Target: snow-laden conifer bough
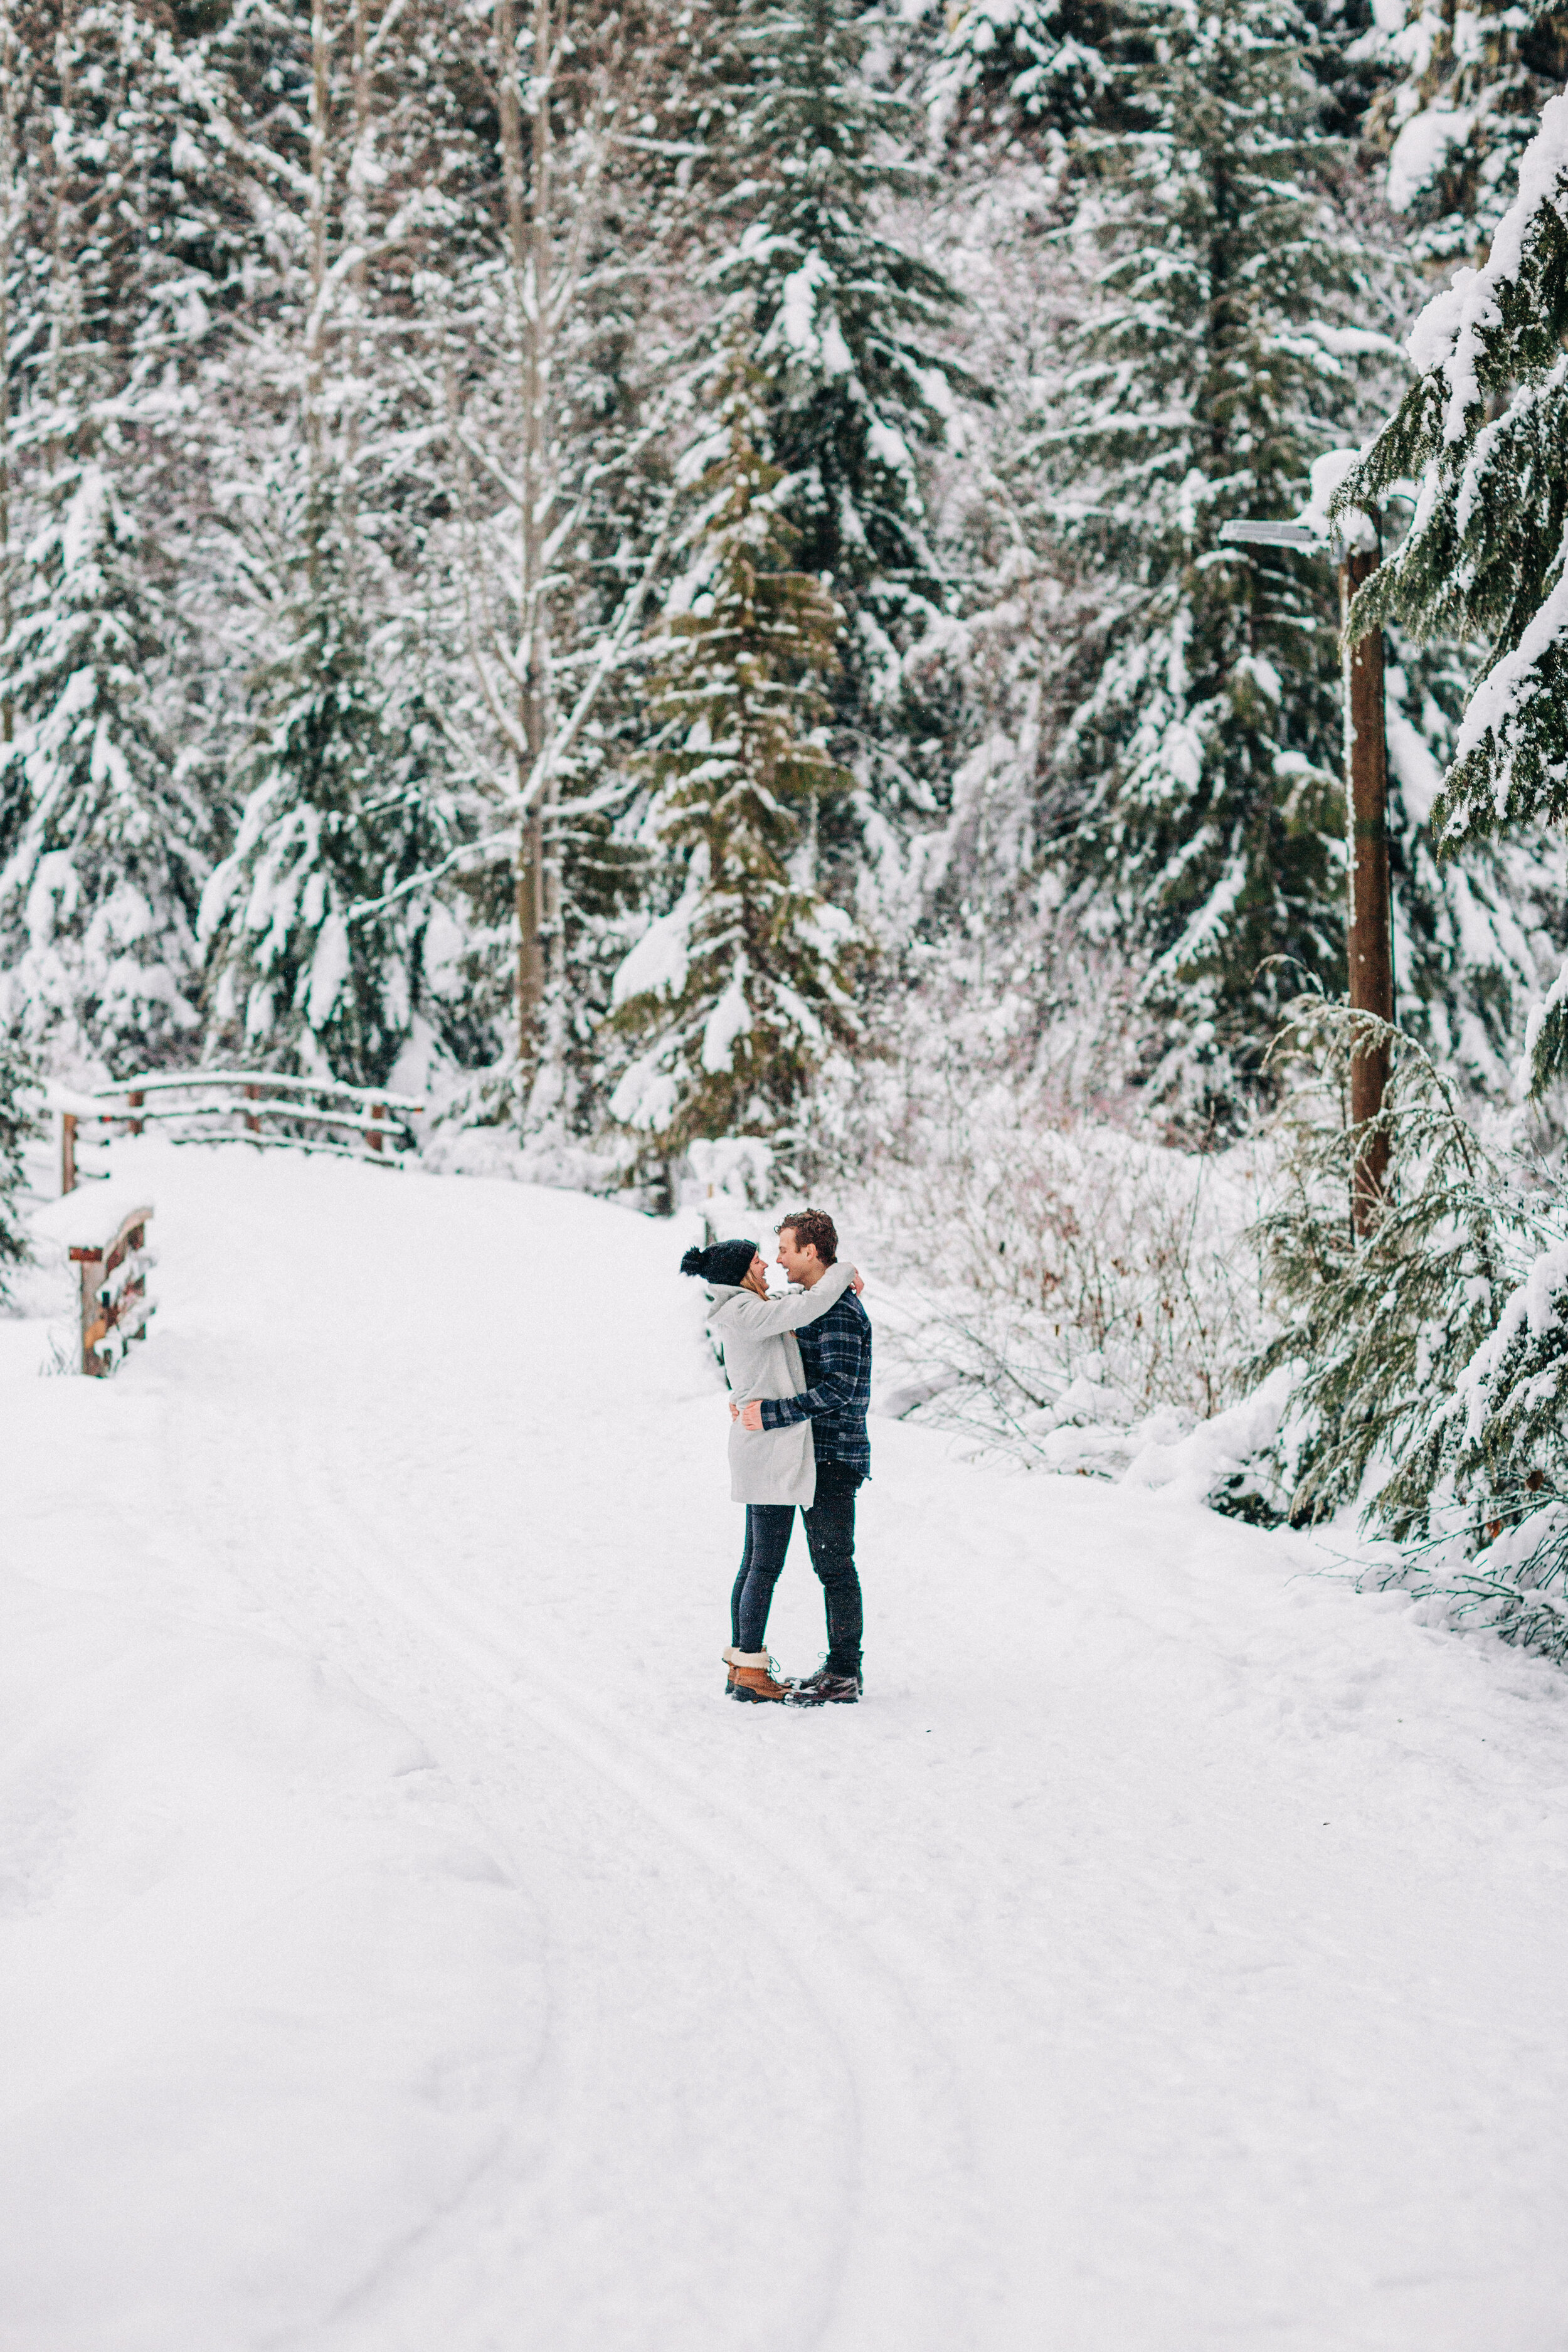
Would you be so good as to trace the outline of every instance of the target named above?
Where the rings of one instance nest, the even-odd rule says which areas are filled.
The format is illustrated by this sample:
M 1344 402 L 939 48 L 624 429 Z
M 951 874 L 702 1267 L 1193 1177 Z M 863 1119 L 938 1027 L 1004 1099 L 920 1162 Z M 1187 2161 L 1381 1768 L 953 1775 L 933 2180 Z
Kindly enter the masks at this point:
M 1382 499 L 1412 480 L 1418 486 L 1415 512 L 1403 544 L 1359 593 L 1354 618 L 1365 626 L 1396 617 L 1422 635 L 1445 630 L 1479 636 L 1488 646 L 1430 821 L 1439 847 L 1450 851 L 1469 839 L 1562 823 L 1568 811 L 1568 729 L 1563 688 L 1568 674 L 1568 582 L 1563 567 L 1568 496 L 1558 455 L 1568 402 L 1568 362 L 1561 347 L 1568 319 L 1568 95 L 1546 103 L 1539 130 L 1521 161 L 1518 194 L 1499 225 L 1483 267 L 1460 268 L 1418 316 L 1406 344 L 1417 378 L 1336 498 L 1336 507 Z M 1545 1084 L 1562 1061 L 1568 993 L 1561 978 L 1531 1016 L 1522 1079 L 1532 1087 Z

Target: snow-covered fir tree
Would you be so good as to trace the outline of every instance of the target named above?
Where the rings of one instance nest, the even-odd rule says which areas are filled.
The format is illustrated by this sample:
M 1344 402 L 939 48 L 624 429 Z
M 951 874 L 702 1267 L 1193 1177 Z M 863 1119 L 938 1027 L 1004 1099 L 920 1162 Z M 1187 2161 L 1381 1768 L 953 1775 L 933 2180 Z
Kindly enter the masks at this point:
M 0 1027 L 0 1300 L 5 1299 L 8 1275 L 28 1258 L 30 1244 L 20 1204 L 25 1185 L 24 1147 L 40 1131 L 36 1105 L 37 1073 L 12 1034 Z
M 200 929 L 208 950 L 211 1051 L 218 1056 L 367 1085 L 385 1083 L 412 1030 L 427 898 L 396 895 L 445 845 L 432 835 L 439 797 L 432 788 L 436 733 L 389 666 L 389 647 L 372 645 L 350 570 L 350 549 L 333 483 L 321 479 L 280 491 L 268 527 L 276 608 L 268 617 L 274 647 L 251 679 L 250 731 L 237 772 L 242 810 L 237 845 L 214 871 L 200 905 Z
M 1227 1117 L 1253 1076 L 1289 983 L 1272 960 L 1288 958 L 1337 987 L 1343 960 L 1342 730 L 1335 619 L 1327 568 L 1286 553 L 1248 557 L 1218 540 L 1227 518 L 1290 516 L 1302 503 L 1310 464 L 1355 416 L 1355 311 L 1374 306 L 1357 240 L 1335 210 L 1326 178 L 1336 152 L 1321 129 L 1324 100 L 1301 53 L 1305 28 L 1290 0 L 1235 0 L 1202 16 L 1153 0 L 1143 18 L 1156 61 L 1137 76 L 1145 127 L 1094 142 L 1103 184 L 1086 197 L 1081 236 L 1099 259 L 1094 304 L 1081 337 L 1082 362 L 1044 436 L 1062 478 L 1058 526 L 1114 580 L 1098 677 L 1066 731 L 1058 763 L 1079 804 L 1068 810 L 1059 856 L 1100 926 L 1149 947 L 1153 958 L 1146 1001 L 1149 1084 L 1200 1123 Z
M 647 930 L 616 975 L 615 1003 L 638 1050 L 612 1097 L 612 1114 L 672 1153 L 697 1137 L 775 1133 L 787 1125 L 817 1063 L 855 1032 L 845 969 L 852 942 L 849 920 L 813 887 L 813 819 L 820 799 L 849 784 L 826 749 L 825 683 L 833 670 L 839 614 L 817 578 L 786 567 L 797 534 L 781 512 L 782 475 L 758 450 L 765 420 L 756 373 L 740 354 L 726 357 L 716 383 L 716 431 L 693 453 L 694 509 L 684 536 L 687 572 L 670 599 L 654 653 L 648 701 L 654 730 L 645 759 L 656 795 L 650 827 L 684 871 L 679 900 Z
M 1483 257 L 1516 191 L 1519 163 L 1546 103 L 1568 77 L 1568 28 L 1560 11 L 1551 7 L 1505 5 L 1490 0 L 1477 7 L 1457 10 L 1436 0 L 1411 0 L 1403 23 L 1388 24 L 1381 15 L 1361 37 L 1357 53 L 1387 84 L 1369 113 L 1368 130 L 1388 151 L 1385 188 L 1388 203 L 1408 226 L 1412 257 L 1429 268 Z
M 1568 821 L 1568 579 L 1563 565 L 1568 484 L 1561 456 L 1568 428 L 1568 367 L 1561 345 L 1568 322 L 1568 99 L 1552 99 L 1521 168 L 1520 187 L 1482 270 L 1461 269 L 1416 320 L 1407 348 L 1419 376 L 1340 494 L 1341 501 L 1377 504 L 1412 479 L 1421 484 L 1411 528 L 1394 552 L 1361 591 L 1356 615 L 1363 624 L 1395 617 L 1415 634 L 1480 637 L 1487 656 L 1464 713 L 1448 770 L 1431 817 L 1434 838 L 1443 853 L 1499 833 L 1523 832 Z M 1534 1076 L 1542 1083 L 1563 1062 L 1568 991 L 1560 981 L 1531 1024 Z
M 1516 1265 L 1514 1284 L 1500 1300 L 1495 1327 L 1451 1386 L 1429 1410 L 1423 1450 L 1434 1489 L 1426 1517 L 1450 1531 L 1450 1547 L 1463 1560 L 1442 1579 L 1464 1613 L 1479 1616 L 1508 1638 L 1568 1664 L 1568 1446 L 1563 1406 L 1568 1389 L 1568 1243 L 1560 1229 L 1540 1237 L 1534 1256 Z
M 1444 639 L 1420 646 L 1395 630 L 1385 676 L 1394 971 L 1398 1024 L 1460 1085 L 1471 1103 L 1507 1101 L 1514 1092 L 1520 1043 L 1531 1005 L 1554 975 L 1568 940 L 1568 843 L 1552 832 L 1467 841 L 1442 856 L 1430 823 L 1473 681 L 1475 663 L 1468 649 Z
M 218 836 L 187 718 L 188 646 L 178 592 L 180 554 L 169 528 L 184 358 L 207 313 L 195 289 L 203 272 L 180 248 L 184 190 L 176 171 L 189 100 L 166 26 L 132 8 L 91 5 L 66 11 L 8 9 L 0 150 L 4 328 L 10 364 L 0 411 L 5 434 L 0 504 L 0 996 L 54 1059 L 99 1074 L 191 1053 L 197 1024 L 193 919 Z
M 1293 1373 L 1285 1506 L 1297 1523 L 1358 1507 L 1364 1528 L 1412 1547 L 1400 1573 L 1517 1641 L 1568 1660 L 1568 1451 L 1561 1403 L 1568 1385 L 1568 1251 L 1561 1192 L 1507 1128 L 1492 1120 L 1489 1139 L 1468 1118 L 1453 1086 L 1409 1035 L 1387 1032 L 1391 1076 L 1378 1122 L 1390 1145 L 1386 1208 L 1371 1232 L 1357 1236 L 1346 1211 L 1366 1130 L 1346 1129 L 1342 1113 L 1351 1057 L 1364 1037 L 1364 1017 L 1316 999 L 1295 1005 L 1285 1045 L 1298 1069 L 1289 1099 L 1284 1178 L 1258 1234 L 1282 1328 L 1252 1367 L 1256 1374 L 1288 1366 Z
M 934 732 L 902 709 L 899 656 L 944 598 L 920 479 L 920 451 L 943 433 L 959 370 L 941 337 L 957 298 L 940 272 L 894 239 L 887 207 L 924 176 L 899 156 L 913 128 L 913 109 L 867 77 L 868 20 L 843 0 L 746 0 L 735 34 L 751 72 L 737 101 L 732 167 L 738 182 L 726 214 L 737 234 L 713 271 L 728 316 L 746 322 L 768 387 L 763 454 L 788 477 L 784 508 L 797 531 L 800 567 L 828 580 L 846 615 L 832 698 L 845 756 L 884 809 L 934 803 L 908 741 Z
M 1300 1522 L 1366 1500 L 1377 1522 L 1401 1537 L 1426 1529 L 1438 1473 L 1432 1441 L 1434 1407 L 1451 1395 L 1460 1372 L 1492 1328 L 1521 1219 L 1501 1168 L 1468 1122 L 1455 1088 L 1412 1038 L 1394 1029 L 1386 1033 L 1391 1071 L 1378 1126 L 1390 1145 L 1386 1210 L 1368 1233 L 1358 1235 L 1347 1213 L 1366 1137 L 1344 1122 L 1351 1062 L 1364 1037 L 1364 1016 L 1318 997 L 1298 1001 L 1275 1051 L 1294 1066 L 1282 1121 L 1284 1179 L 1259 1228 L 1265 1264 L 1283 1325 L 1255 1367 L 1260 1375 L 1285 1364 L 1296 1370 L 1295 1419 L 1299 1423 L 1290 1513 Z
M 1021 140 L 1062 174 L 1069 168 L 1073 134 L 1087 125 L 1113 118 L 1121 103 L 1126 29 L 1117 0 L 967 0 L 967 5 L 943 9 L 937 50 L 928 75 L 929 105 L 939 137 L 984 152 L 994 167 Z
M 42 509 L 16 571 L 11 635 L 0 653 L 0 698 L 13 712 L 13 738 L 0 751 L 0 954 L 5 974 L 0 1012 L 70 1065 L 121 1073 L 193 1052 L 199 1022 L 195 914 L 209 865 L 213 822 L 175 740 L 168 695 L 171 614 L 166 559 L 148 541 L 86 433 L 87 456 L 62 446 L 37 494 Z

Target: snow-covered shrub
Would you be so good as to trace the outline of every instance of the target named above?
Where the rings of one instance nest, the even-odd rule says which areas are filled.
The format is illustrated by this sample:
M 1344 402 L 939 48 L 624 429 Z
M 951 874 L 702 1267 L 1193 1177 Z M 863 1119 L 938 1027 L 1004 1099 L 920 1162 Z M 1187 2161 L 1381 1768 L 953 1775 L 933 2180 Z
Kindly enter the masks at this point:
M 1258 1525 L 1277 1526 L 1285 1516 L 1280 1465 L 1290 1402 L 1290 1375 L 1281 1369 L 1234 1403 L 1172 1440 L 1152 1419 L 1125 1474 L 1123 1484 L 1179 1500 L 1200 1504 Z
M 1172 1442 L 1237 1396 L 1237 1372 L 1257 1341 L 1261 1304 L 1257 1262 L 1243 1239 L 1259 1212 L 1260 1160 L 1249 1147 L 1207 1155 L 1178 1150 L 1106 1116 L 1127 1101 L 1083 1082 L 1100 1057 L 1087 1029 L 1064 1026 L 1057 1052 L 1021 1070 L 1005 1035 L 986 1040 L 961 1024 L 923 1026 L 898 1068 L 855 1075 L 856 1118 L 838 1145 L 836 1192 L 853 1224 L 876 1238 L 872 1264 L 896 1279 L 878 1286 L 880 1409 L 971 1432 L 981 1444 L 1055 1466 L 1120 1472 L 1145 1441 Z
M 696 1205 L 700 1212 L 709 1202 L 736 1204 L 749 1210 L 771 1204 L 777 1191 L 773 1147 L 761 1137 L 743 1135 L 694 1139 L 686 1154 L 690 1171 L 689 1181 L 680 1186 L 679 1206 Z

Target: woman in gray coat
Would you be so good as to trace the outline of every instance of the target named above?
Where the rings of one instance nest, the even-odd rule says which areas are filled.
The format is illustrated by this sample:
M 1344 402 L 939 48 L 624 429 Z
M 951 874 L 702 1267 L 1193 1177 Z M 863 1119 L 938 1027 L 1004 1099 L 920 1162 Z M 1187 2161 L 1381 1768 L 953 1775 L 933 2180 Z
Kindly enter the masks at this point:
M 721 1347 L 733 1401 L 739 1407 L 752 1400 L 797 1396 L 806 1385 L 795 1331 L 825 1317 L 848 1286 L 862 1287 L 854 1267 L 837 1262 L 807 1291 L 775 1299 L 767 1295 L 767 1265 L 752 1240 L 735 1240 L 686 1252 L 680 1270 L 707 1283 L 713 1299 L 708 1327 Z M 816 1490 L 816 1465 L 810 1419 L 772 1431 L 747 1431 L 737 1415 L 731 1422 L 729 1453 L 732 1498 L 748 1506 L 744 1550 L 731 1596 L 731 1643 L 724 1653 L 731 1697 L 749 1701 L 783 1701 L 795 1695 L 777 1678 L 765 1645 L 766 1620 L 782 1556 L 775 1559 L 752 1506 L 812 1506 Z

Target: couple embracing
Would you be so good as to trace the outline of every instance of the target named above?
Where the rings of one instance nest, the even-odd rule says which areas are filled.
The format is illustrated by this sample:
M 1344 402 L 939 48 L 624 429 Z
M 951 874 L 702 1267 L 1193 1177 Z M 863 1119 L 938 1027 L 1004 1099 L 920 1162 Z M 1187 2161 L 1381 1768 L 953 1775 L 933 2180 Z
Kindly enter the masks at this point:
M 777 1228 L 778 1264 L 795 1289 L 779 1298 L 768 1297 L 766 1263 L 752 1240 L 735 1240 L 686 1252 L 681 1271 L 705 1281 L 713 1297 L 708 1325 L 721 1346 L 731 1392 L 730 1456 L 732 1499 L 746 1504 L 745 1546 L 731 1597 L 731 1643 L 722 1654 L 729 1670 L 728 1696 L 739 1701 L 806 1706 L 856 1702 L 861 1695 L 862 1599 L 855 1561 L 856 1493 L 870 1471 L 867 1426 L 871 1360 L 871 1326 L 858 1297 L 863 1286 L 854 1268 L 837 1263 L 837 1234 L 831 1216 L 810 1208 L 792 1214 Z M 773 1590 L 784 1563 L 797 1507 L 804 1519 L 812 1565 L 824 1588 L 828 1648 L 823 1667 L 805 1678 L 781 1678 L 765 1647 L 765 1633 Z

